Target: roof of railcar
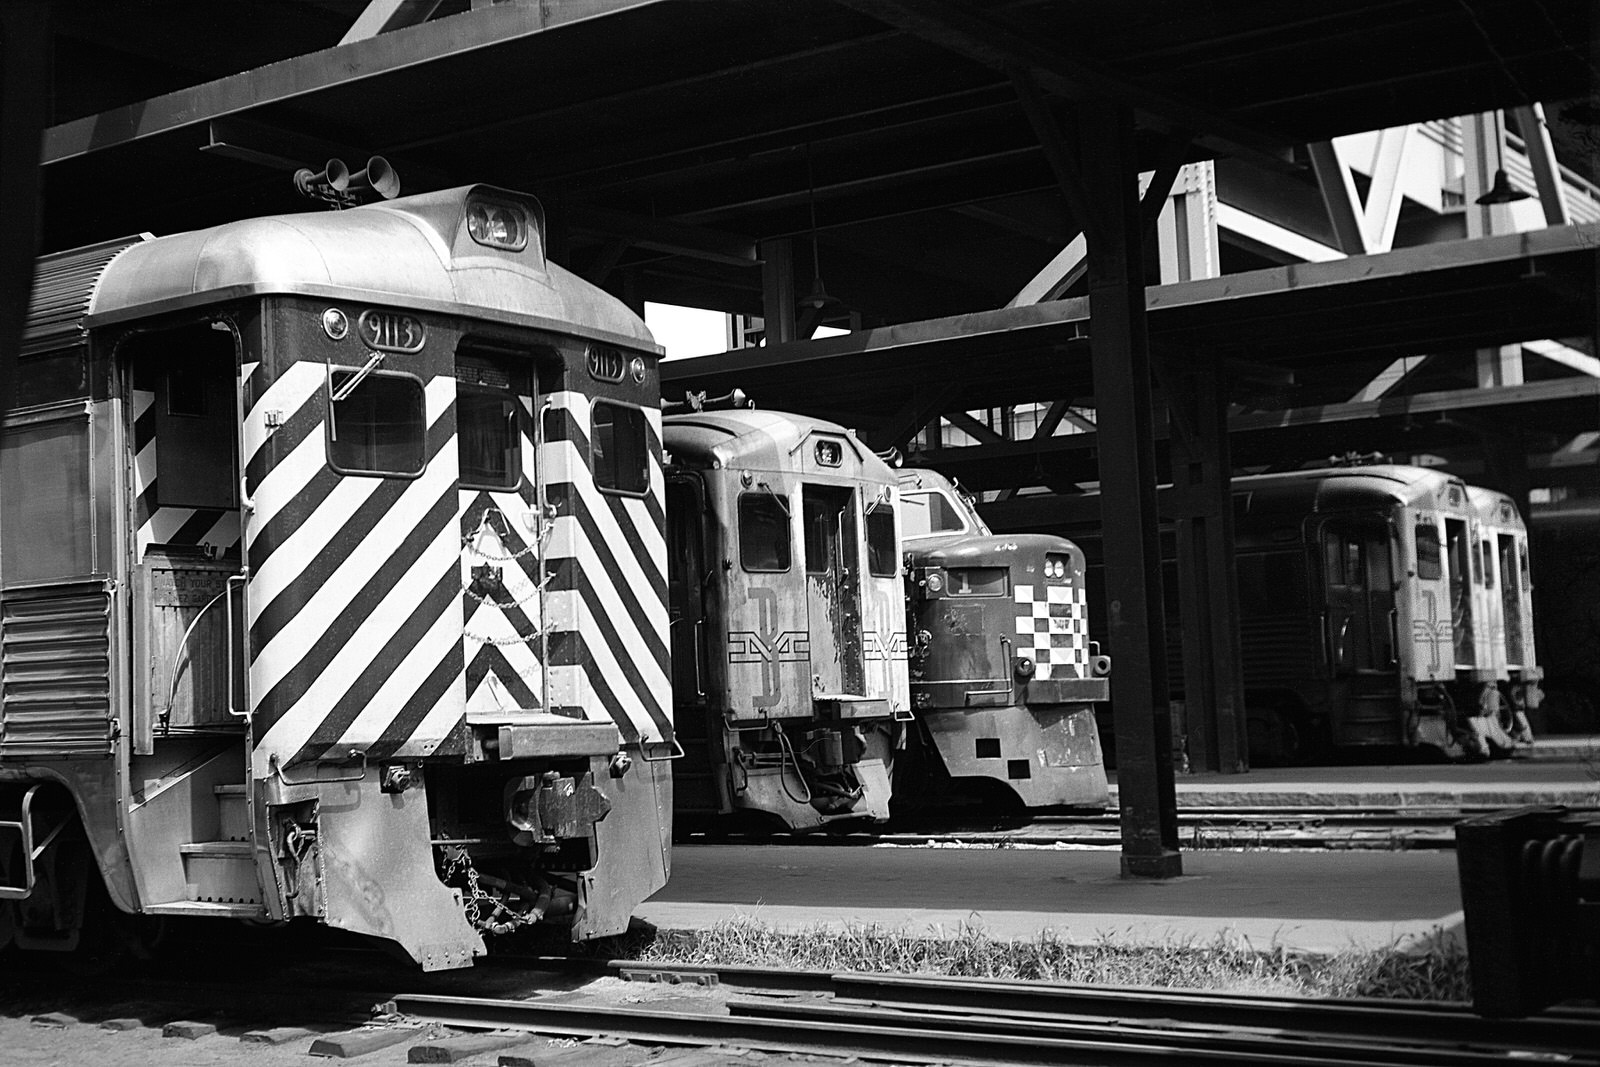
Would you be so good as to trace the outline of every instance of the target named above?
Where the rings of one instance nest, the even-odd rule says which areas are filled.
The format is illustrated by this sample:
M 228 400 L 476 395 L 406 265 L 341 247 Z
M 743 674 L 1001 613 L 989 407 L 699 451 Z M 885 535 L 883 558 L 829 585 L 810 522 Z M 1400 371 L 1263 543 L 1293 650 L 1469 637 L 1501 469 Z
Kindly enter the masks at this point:
M 1248 494 L 1250 511 L 1287 510 L 1314 512 L 1395 504 L 1416 505 L 1435 500 L 1452 485 L 1461 486 L 1460 480 L 1444 472 L 1427 468 L 1393 464 L 1381 464 L 1360 467 L 1305 470 L 1233 478 L 1231 485 L 1235 495 Z M 1457 506 L 1465 506 L 1464 497 Z
M 1525 530 L 1526 526 L 1513 498 L 1507 494 L 1487 487 L 1468 485 L 1467 489 L 1468 497 L 1483 522 L 1502 529 Z
M 800 469 L 795 455 L 808 438 L 819 433 L 847 441 L 859 460 L 862 475 L 894 485 L 896 475 L 880 457 L 856 438 L 853 432 L 836 423 L 799 415 L 754 409 L 736 409 L 667 415 L 663 421 L 664 444 L 676 457 L 713 459 L 724 465 L 770 470 Z
M 477 245 L 465 234 L 467 197 L 475 193 L 525 204 L 537 215 L 542 214 L 533 198 L 484 186 L 465 186 L 337 211 L 319 211 L 254 218 L 130 244 L 106 265 L 89 300 L 84 326 L 95 326 L 252 295 L 292 294 L 437 311 L 570 332 L 659 353 L 642 321 L 620 301 L 544 258 L 542 225 L 535 226 L 522 253 L 503 252 Z

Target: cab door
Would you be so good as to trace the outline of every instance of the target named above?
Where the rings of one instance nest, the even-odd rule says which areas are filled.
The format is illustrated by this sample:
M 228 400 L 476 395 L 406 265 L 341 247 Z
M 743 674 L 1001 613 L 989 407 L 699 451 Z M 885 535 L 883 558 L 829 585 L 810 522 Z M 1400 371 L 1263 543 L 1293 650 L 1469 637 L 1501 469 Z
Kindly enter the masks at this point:
M 820 692 L 865 695 L 862 627 L 861 550 L 853 489 L 805 484 L 802 488 L 802 507 L 805 544 L 806 600 L 814 687 Z
M 708 694 L 707 615 L 708 577 L 705 544 L 707 514 L 703 486 L 695 477 L 671 477 L 666 484 L 666 501 L 669 611 L 674 705 L 679 708 L 705 706 Z
M 1327 595 L 1327 616 L 1330 664 L 1336 676 L 1391 669 L 1395 661 L 1393 617 L 1394 604 L 1387 525 L 1379 521 L 1338 520 L 1323 525 L 1320 538 Z
M 130 535 L 131 695 L 133 708 L 127 842 L 143 909 L 164 914 L 204 913 L 256 918 L 266 913 L 254 843 L 253 800 L 247 783 L 251 738 L 245 650 L 246 582 L 243 568 L 239 454 L 240 360 L 237 336 L 229 325 L 218 321 L 136 334 L 120 346 L 125 386 L 129 464 L 127 511 Z

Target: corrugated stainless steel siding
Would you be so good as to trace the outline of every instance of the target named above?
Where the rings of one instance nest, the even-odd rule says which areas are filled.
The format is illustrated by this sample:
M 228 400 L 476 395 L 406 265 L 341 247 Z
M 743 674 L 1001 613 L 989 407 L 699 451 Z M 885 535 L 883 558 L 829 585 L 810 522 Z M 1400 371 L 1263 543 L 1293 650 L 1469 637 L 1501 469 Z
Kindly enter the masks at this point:
M 81 585 L 56 589 L 45 595 L 9 596 L 0 603 L 0 758 L 69 757 L 102 756 L 111 752 L 112 731 L 110 641 L 110 596 L 98 587 Z
M 147 239 L 147 235 L 115 239 L 99 244 L 43 257 L 37 265 L 21 351 L 24 356 L 71 347 L 83 341 L 81 323 L 88 311 L 95 287 L 106 266 L 123 249 Z

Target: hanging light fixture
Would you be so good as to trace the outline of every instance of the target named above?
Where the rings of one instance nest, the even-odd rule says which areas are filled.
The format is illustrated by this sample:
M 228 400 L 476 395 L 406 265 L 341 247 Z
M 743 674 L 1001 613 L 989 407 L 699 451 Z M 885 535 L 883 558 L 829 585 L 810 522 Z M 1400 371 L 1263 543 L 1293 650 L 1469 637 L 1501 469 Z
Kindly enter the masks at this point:
M 1490 188 L 1475 200 L 1475 204 L 1484 206 L 1510 203 L 1530 198 L 1532 194 L 1511 184 L 1504 169 L 1497 167 Z
M 820 274 L 820 258 L 814 194 L 814 178 L 812 169 L 811 146 L 808 142 L 807 149 L 808 206 L 811 234 L 811 243 L 813 255 L 813 279 L 810 290 L 800 303 L 819 311 L 825 307 L 835 306 L 841 303 L 827 292 Z

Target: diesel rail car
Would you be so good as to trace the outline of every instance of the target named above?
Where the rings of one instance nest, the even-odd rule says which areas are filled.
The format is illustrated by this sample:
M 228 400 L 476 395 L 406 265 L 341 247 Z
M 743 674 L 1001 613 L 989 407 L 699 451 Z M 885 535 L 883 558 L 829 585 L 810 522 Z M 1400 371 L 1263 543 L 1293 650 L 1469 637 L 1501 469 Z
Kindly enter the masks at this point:
M 889 816 L 891 776 L 902 721 L 910 716 L 896 478 L 890 468 L 850 432 L 832 423 L 766 411 L 739 408 L 671 413 L 664 417 L 673 699 L 684 756 L 675 769 L 679 819 L 736 815 L 757 826 L 810 829 L 847 820 L 885 821 Z
M 546 260 L 543 211 L 532 197 L 476 185 L 345 210 L 260 218 L 162 238 L 133 237 L 42 259 L 20 362 L 20 389 L 0 426 L 0 944 L 64 951 L 105 940 L 135 944 L 156 917 L 209 915 L 271 925 L 302 918 L 393 943 L 426 969 L 463 966 L 485 951 L 485 937 L 541 921 L 565 925 L 575 940 L 616 933 L 669 873 L 672 734 L 657 349 L 642 322 L 619 302 Z
M 1251 760 L 1263 764 L 1299 764 L 1336 748 L 1426 745 L 1454 757 L 1486 757 L 1532 741 L 1524 710 L 1538 706 L 1542 673 L 1535 656 L 1526 530 L 1508 497 L 1473 488 L 1445 472 L 1412 466 L 1379 464 L 1248 476 L 1232 479 L 1243 676 Z M 1175 555 L 1170 539 L 1165 541 L 1169 673 L 1176 697 L 1181 698 L 1182 674 Z M 1097 585 L 1098 566 L 1091 566 L 1091 586 Z
M 906 807 L 927 796 L 947 794 L 950 783 L 1008 790 L 1024 807 L 1102 807 L 1109 801 L 1107 781 L 1094 708 L 1108 699 L 1110 662 L 1089 635 L 1084 556 L 1071 541 L 1047 534 L 993 534 L 962 491 L 935 470 L 912 469 L 900 473 L 901 508 L 907 575 L 907 622 L 914 722 L 894 780 L 897 800 Z

